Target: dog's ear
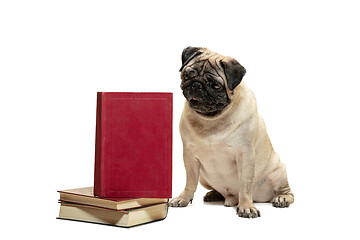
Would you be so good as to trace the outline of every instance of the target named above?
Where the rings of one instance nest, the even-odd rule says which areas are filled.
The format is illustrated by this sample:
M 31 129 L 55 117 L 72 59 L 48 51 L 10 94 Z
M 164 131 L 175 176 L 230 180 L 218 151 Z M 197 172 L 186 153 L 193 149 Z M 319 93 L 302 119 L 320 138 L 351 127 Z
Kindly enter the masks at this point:
M 230 90 L 234 90 L 237 85 L 239 85 L 242 80 L 242 79 L 246 72 L 246 69 L 241 65 L 233 58 L 229 57 L 225 57 L 224 59 L 220 60 L 220 63 L 224 71 L 227 81 L 228 87 Z
M 188 64 L 191 60 L 192 59 L 196 56 L 200 55 L 202 52 L 198 51 L 202 49 L 203 48 L 196 47 L 192 47 L 188 46 L 190 47 L 185 48 L 182 53 L 182 67 L 180 69 L 181 72 L 184 67 L 184 66 Z

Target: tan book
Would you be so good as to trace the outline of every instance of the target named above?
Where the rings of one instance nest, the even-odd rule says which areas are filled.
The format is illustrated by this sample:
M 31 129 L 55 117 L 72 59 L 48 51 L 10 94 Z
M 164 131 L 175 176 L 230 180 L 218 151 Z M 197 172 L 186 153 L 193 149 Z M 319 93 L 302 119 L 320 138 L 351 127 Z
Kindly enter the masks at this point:
M 151 205 L 162 203 L 167 203 L 169 199 L 165 198 L 104 198 L 96 197 L 93 191 L 93 187 L 84 187 L 86 188 L 81 188 L 59 191 L 60 195 L 60 201 L 63 202 L 75 203 L 80 204 L 94 206 L 116 210 L 122 210 L 141 207 Z
M 76 204 L 61 202 L 61 205 L 58 219 L 72 220 L 103 224 L 114 226 L 125 227 L 131 227 L 164 219 L 166 218 L 168 208 L 168 204 L 164 203 L 150 206 L 133 209 L 126 210 L 122 211 L 108 209 L 86 205 Z

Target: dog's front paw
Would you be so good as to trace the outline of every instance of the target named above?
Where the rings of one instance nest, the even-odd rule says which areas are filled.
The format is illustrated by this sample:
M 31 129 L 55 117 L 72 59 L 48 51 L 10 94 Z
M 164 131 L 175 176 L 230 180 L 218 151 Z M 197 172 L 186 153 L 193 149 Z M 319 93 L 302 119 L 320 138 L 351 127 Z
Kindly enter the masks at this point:
M 185 199 L 179 196 L 180 197 L 177 197 L 173 199 L 169 202 L 169 206 L 172 207 L 185 207 L 190 203 L 192 202 L 192 199 L 188 200 Z
M 237 214 L 239 217 L 248 218 L 255 218 L 260 217 L 260 211 L 258 210 L 253 206 L 252 207 L 246 208 L 241 207 L 237 207 Z
M 272 205 L 277 208 L 282 208 L 289 207 L 291 203 L 295 202 L 294 201 L 294 198 L 292 194 L 286 194 L 284 195 L 279 195 L 274 198 L 272 202 Z

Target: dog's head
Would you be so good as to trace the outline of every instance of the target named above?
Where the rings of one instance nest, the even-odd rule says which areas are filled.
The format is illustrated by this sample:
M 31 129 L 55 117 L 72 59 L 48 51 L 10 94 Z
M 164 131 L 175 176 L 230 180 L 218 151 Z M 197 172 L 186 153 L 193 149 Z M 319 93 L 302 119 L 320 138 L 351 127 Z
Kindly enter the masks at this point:
M 208 116 L 213 116 L 221 112 L 231 101 L 228 94 L 235 89 L 240 83 L 246 72 L 245 68 L 239 64 L 236 60 L 230 57 L 225 57 L 209 50 L 205 48 L 188 47 L 183 50 L 182 57 L 182 66 L 180 70 L 182 79 L 181 86 L 184 95 L 188 102 L 190 107 L 200 114 Z

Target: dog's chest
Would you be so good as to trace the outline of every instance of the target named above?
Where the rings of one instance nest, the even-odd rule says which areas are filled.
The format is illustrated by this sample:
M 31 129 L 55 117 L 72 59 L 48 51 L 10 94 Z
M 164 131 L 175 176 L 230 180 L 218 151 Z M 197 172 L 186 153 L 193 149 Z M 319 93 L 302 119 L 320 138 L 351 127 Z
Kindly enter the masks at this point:
M 191 153 L 200 163 L 202 167 L 203 172 L 210 175 L 223 175 L 221 174 L 227 175 L 235 169 L 236 169 L 236 165 L 235 158 L 239 151 L 236 147 L 229 143 L 225 140 L 219 141 L 220 140 L 215 140 L 211 139 L 202 139 L 193 143 L 189 145 L 189 149 Z
M 201 166 L 200 171 L 201 176 L 204 181 L 215 189 L 223 194 L 228 195 L 234 195 L 238 194 L 239 190 L 238 178 L 238 172 L 236 163 L 235 159 L 239 151 L 235 146 L 229 144 L 225 141 L 213 141 L 208 140 L 204 141 L 199 141 L 195 144 L 192 144 L 189 149 L 194 158 L 198 160 Z

